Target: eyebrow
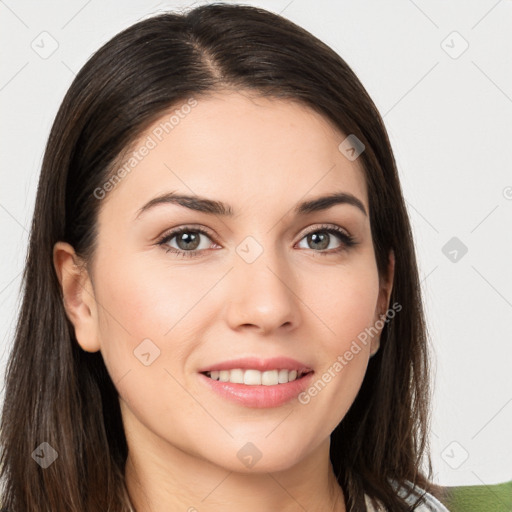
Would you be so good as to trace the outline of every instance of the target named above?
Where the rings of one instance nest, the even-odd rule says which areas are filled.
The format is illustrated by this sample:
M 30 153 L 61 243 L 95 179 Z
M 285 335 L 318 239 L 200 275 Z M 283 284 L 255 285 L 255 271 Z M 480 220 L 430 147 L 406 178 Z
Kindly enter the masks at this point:
M 166 204 L 176 204 L 192 210 L 208 214 L 217 215 L 225 217 L 234 217 L 234 210 L 230 205 L 214 200 L 198 196 L 193 196 L 169 192 L 153 198 L 138 210 L 135 220 L 139 218 L 143 213 L 159 205 Z M 295 215 L 305 215 L 320 211 L 326 210 L 338 204 L 346 204 L 351 205 L 357 208 L 367 217 L 367 212 L 361 200 L 349 193 L 342 192 L 338 192 L 305 201 L 296 205 L 294 209 Z

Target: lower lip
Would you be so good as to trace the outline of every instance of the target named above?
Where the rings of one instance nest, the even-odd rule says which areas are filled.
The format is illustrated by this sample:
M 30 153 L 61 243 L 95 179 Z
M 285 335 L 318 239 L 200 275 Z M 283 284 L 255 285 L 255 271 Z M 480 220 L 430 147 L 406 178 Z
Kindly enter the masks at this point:
M 264 385 L 251 385 L 239 384 L 214 380 L 203 374 L 199 374 L 200 378 L 214 391 L 224 398 L 247 407 L 258 408 L 269 408 L 281 406 L 295 398 L 309 386 L 315 372 L 310 372 L 301 378 L 287 383 L 268 386 Z

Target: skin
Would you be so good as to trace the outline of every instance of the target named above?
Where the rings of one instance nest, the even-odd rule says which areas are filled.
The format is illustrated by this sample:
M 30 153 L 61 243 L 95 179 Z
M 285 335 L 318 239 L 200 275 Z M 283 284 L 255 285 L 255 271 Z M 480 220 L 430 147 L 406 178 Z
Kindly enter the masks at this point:
M 61 241 L 54 246 L 54 265 L 63 290 L 65 307 L 81 347 L 90 353 L 100 350 L 119 395 L 129 452 L 125 477 L 132 500 L 139 511 L 304 511 L 346 510 L 344 496 L 334 476 L 329 458 L 330 435 L 353 403 L 365 374 L 369 357 L 379 349 L 378 334 L 306 405 L 294 400 L 279 407 L 259 409 L 232 403 L 209 390 L 200 379 L 197 370 L 209 364 L 244 356 L 288 356 L 309 364 L 320 378 L 366 327 L 373 326 L 389 306 L 394 268 L 392 252 L 387 279 L 378 274 L 368 216 L 350 203 L 300 217 L 291 211 L 298 202 L 339 191 L 355 195 L 369 212 L 365 178 L 358 160 L 349 161 L 337 148 L 346 137 L 321 115 L 298 103 L 227 91 L 201 99 L 191 111 L 101 202 L 97 251 L 87 273 L 70 245 Z M 175 204 L 158 205 L 135 218 L 141 207 L 157 195 L 170 191 L 203 196 L 230 204 L 236 214 L 232 219 L 193 211 Z M 159 236 L 188 224 L 209 228 L 213 236 L 200 235 L 199 258 L 182 258 L 158 245 Z M 328 249 L 307 240 L 308 229 L 325 224 L 341 227 L 359 243 L 347 249 L 336 235 L 330 234 Z M 236 252 L 237 246 L 251 235 L 264 251 L 250 264 Z M 148 337 L 161 353 L 149 366 L 143 365 L 133 352 Z M 261 460 L 248 469 L 236 454 L 249 441 L 261 451 Z M 187 251 L 181 237 L 176 237 L 166 245 Z M 161 119 L 139 138 L 139 148 Z

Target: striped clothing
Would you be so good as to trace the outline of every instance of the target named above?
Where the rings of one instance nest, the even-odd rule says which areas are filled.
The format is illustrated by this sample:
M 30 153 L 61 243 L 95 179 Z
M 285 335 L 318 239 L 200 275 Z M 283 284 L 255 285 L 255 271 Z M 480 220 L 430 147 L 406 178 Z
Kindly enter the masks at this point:
M 414 509 L 415 512 L 449 512 L 447 508 L 438 500 L 435 497 L 421 489 L 416 488 L 419 494 L 424 494 L 423 502 Z M 365 495 L 365 501 L 367 509 L 367 512 L 388 512 L 388 510 L 382 505 L 375 507 L 372 503 L 368 495 Z M 399 495 L 405 497 L 407 504 L 413 505 L 417 499 L 418 496 L 412 495 L 406 498 L 407 492 L 405 489 L 401 488 L 398 492 Z M 408 482 L 411 488 L 413 486 Z

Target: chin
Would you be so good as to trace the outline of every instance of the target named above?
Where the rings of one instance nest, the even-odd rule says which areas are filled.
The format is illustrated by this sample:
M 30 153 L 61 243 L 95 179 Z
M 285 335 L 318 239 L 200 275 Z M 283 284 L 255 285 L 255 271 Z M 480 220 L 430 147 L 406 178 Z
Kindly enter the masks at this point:
M 226 448 L 221 454 L 208 456 L 208 460 L 212 463 L 234 472 L 248 474 L 261 474 L 270 473 L 288 470 L 301 462 L 305 455 L 304 451 L 305 445 L 302 439 L 302 443 L 293 443 L 284 445 L 285 439 L 278 437 L 271 441 L 261 436 L 260 440 L 237 442 Z

